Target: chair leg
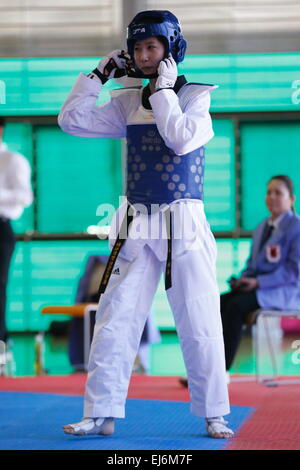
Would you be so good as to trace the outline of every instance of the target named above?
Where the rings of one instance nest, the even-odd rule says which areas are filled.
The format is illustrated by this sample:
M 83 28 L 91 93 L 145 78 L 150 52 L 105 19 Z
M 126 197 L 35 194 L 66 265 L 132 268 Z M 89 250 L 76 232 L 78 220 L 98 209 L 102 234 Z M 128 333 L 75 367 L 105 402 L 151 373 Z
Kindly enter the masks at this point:
M 268 325 L 268 316 L 266 316 L 262 313 L 258 316 L 253 336 L 254 338 L 255 362 L 256 379 L 257 383 L 269 386 L 276 386 L 278 382 L 276 380 L 278 377 L 278 370 L 276 362 L 275 353 Z M 266 342 L 268 349 L 269 354 L 271 358 L 273 375 L 270 377 L 261 377 L 259 370 L 259 364 L 261 360 L 261 349 L 260 344 L 261 340 L 260 336 L 261 327 L 261 323 L 263 326 L 263 331 L 266 337 Z
M 44 331 L 40 331 L 35 337 L 35 346 L 34 344 L 35 352 L 34 367 L 35 375 L 37 376 L 44 375 L 46 372 L 44 368 L 44 359 L 45 341 L 44 343 L 45 336 Z
M 282 380 L 283 381 L 278 380 L 278 366 L 276 360 L 276 355 L 274 343 L 272 340 L 272 336 L 268 324 L 268 319 L 273 317 L 269 314 L 265 314 L 261 311 L 258 316 L 253 336 L 254 340 L 255 360 L 256 380 L 258 384 L 260 384 L 271 387 L 282 385 L 296 384 L 300 384 L 300 379 Z M 271 358 L 273 375 L 270 377 L 260 377 L 259 368 L 259 363 L 261 351 L 260 350 L 259 339 L 260 333 L 259 335 L 260 319 L 263 323 L 263 326 L 266 338 L 267 345 L 269 354 Z
M 256 323 L 252 328 L 252 336 L 254 353 L 255 369 L 256 382 L 259 383 L 259 372 L 258 368 L 259 354 L 258 338 L 257 327 L 257 321 Z
M 278 370 L 276 362 L 276 354 L 274 349 L 272 340 L 269 328 L 268 327 L 268 317 L 264 315 L 262 317 L 268 348 L 270 354 L 273 372 L 273 376 L 269 378 L 266 378 L 264 381 L 267 386 L 277 386 L 278 384 Z

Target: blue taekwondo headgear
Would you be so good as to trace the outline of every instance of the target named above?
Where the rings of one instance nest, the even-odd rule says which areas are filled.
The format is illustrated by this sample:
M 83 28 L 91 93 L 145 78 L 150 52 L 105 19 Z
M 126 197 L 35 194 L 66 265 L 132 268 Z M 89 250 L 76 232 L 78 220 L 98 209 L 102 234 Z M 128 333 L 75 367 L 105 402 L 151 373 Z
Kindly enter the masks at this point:
M 158 36 L 163 42 L 165 46 L 165 50 L 166 58 L 170 52 L 171 53 L 176 63 L 183 61 L 186 50 L 187 43 L 183 36 L 178 18 L 169 11 L 165 10 L 150 10 L 146 11 L 142 11 L 135 16 L 127 28 L 127 44 L 128 52 L 132 60 L 133 68 L 129 71 L 128 75 L 140 78 L 156 78 L 158 75 L 145 75 L 134 66 L 134 44 L 136 41 L 146 39 L 153 36 Z

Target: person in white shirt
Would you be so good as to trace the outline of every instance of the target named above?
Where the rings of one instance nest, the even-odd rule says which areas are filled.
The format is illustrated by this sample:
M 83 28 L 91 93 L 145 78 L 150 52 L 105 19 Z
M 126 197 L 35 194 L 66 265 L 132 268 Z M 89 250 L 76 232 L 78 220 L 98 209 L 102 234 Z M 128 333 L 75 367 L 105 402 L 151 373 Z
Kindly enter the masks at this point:
M 177 63 L 183 60 L 186 47 L 179 22 L 173 14 L 167 11 L 148 10 L 137 15 L 129 25 L 127 42 L 128 52 L 114 51 L 101 61 L 98 67 L 88 76 L 81 74 L 62 108 L 58 121 L 62 130 L 76 136 L 98 138 L 127 138 L 127 200 L 115 214 L 110 235 L 111 240 L 116 240 L 100 286 L 101 295 L 91 349 L 84 407 L 84 418 L 81 422 L 63 426 L 66 434 L 112 434 L 114 430 L 114 418 L 123 418 L 129 380 L 140 339 L 162 271 L 165 270 L 165 283 L 169 302 L 173 312 L 188 373 L 192 413 L 205 418 L 208 435 L 215 438 L 227 438 L 233 435 L 222 415 L 230 413 L 226 376 L 218 289 L 215 270 L 216 244 L 204 214 L 203 201 L 204 145 L 214 136 L 209 112 L 210 92 L 216 87 L 212 85 L 188 83 L 183 75 L 178 77 Z M 111 101 L 101 106 L 96 106 L 97 97 L 106 81 L 127 69 L 129 77 L 133 68 L 138 75 L 150 80 L 148 86 L 114 90 Z M 128 226 L 130 234 L 124 243 Z M 118 220 L 125 220 L 118 229 Z
M 22 214 L 23 210 L 33 202 L 33 196 L 31 186 L 31 171 L 30 166 L 26 158 L 18 153 L 9 151 L 7 145 L 3 142 L 3 138 L 5 119 L 0 116 L 0 340 L 6 342 L 8 338 L 5 315 L 6 305 L 6 292 L 8 277 L 9 267 L 15 244 L 15 236 L 11 224 L 11 220 L 19 218 Z

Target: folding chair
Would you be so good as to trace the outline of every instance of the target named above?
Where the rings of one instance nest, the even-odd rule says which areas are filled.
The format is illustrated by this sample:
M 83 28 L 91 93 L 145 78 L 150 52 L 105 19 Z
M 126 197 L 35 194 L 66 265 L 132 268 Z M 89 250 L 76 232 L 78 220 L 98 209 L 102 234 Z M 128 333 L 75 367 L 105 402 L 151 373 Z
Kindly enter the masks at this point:
M 300 310 L 288 311 L 272 309 L 264 309 L 262 308 L 255 311 L 252 318 L 256 317 L 256 322 L 252 329 L 253 334 L 255 358 L 256 379 L 258 383 L 269 386 L 274 386 L 290 384 L 300 384 L 300 379 L 282 380 L 283 381 L 278 380 L 279 371 L 278 370 L 278 365 L 276 359 L 276 334 L 274 335 L 270 329 L 270 320 L 276 318 L 278 319 L 284 317 L 300 317 Z M 272 376 L 265 376 L 259 373 L 259 364 L 261 363 L 262 351 L 262 337 L 265 346 L 267 347 L 269 356 L 271 360 L 272 370 Z

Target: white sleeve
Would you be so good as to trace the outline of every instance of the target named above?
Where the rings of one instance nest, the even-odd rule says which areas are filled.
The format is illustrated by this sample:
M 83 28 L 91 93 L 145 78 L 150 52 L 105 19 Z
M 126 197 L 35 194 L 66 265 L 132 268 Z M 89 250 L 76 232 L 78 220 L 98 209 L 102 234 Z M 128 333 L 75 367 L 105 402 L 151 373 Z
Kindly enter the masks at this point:
M 94 138 L 121 138 L 126 136 L 126 117 L 123 109 L 117 98 L 113 98 L 107 103 L 101 106 L 96 105 L 97 98 L 102 87 L 102 83 L 98 80 L 89 78 L 82 73 L 78 78 L 63 106 L 58 117 L 58 123 L 63 131 L 76 136 Z
M 210 93 L 208 89 L 200 93 L 192 93 L 183 108 L 181 109 L 178 96 L 171 90 L 163 89 L 153 94 L 149 99 L 153 110 L 157 127 L 166 145 L 179 155 L 184 155 L 204 145 L 214 136 L 211 118 L 209 113 L 210 101 Z
M 23 207 L 28 207 L 32 203 L 33 199 L 33 195 L 31 187 L 31 171 L 30 166 L 26 158 L 19 154 L 14 154 L 13 156 L 8 175 L 8 186 L 5 188 L 1 188 L 0 193 L 0 204 L 4 204 L 8 206 L 14 206 L 19 205 Z

